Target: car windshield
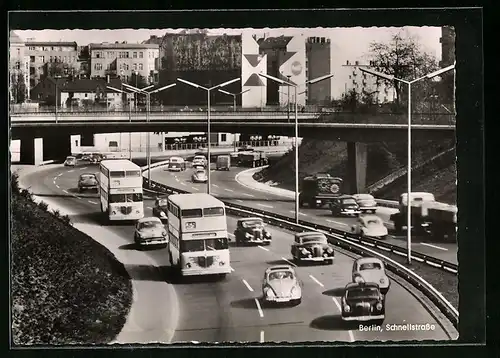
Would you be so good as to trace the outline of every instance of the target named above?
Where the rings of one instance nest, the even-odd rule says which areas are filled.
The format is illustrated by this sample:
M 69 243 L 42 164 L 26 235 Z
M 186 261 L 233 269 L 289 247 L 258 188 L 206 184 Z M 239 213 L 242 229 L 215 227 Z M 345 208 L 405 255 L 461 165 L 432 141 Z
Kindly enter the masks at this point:
M 268 281 L 275 280 L 281 280 L 288 279 L 292 280 L 294 277 L 293 273 L 290 271 L 286 270 L 283 271 L 276 271 L 269 273 L 268 279 L 270 280 Z
M 73 157 L 67 157 L 66 160 L 71 161 L 75 160 L 77 158 Z
M 95 179 L 95 176 L 92 174 L 84 174 L 80 176 L 81 181 L 82 180 L 86 180 Z
M 180 163 L 181 161 L 181 159 L 177 158 L 170 158 L 169 162 L 172 163 Z
M 203 156 L 198 156 L 194 157 L 194 160 L 205 160 L 205 157 Z
M 147 229 L 164 228 L 163 224 L 159 222 L 155 221 L 147 221 L 139 224 L 139 230 Z
M 242 224 L 243 227 L 246 228 L 260 227 L 263 226 L 263 222 L 260 220 L 249 220 L 247 221 L 243 221 Z
M 198 170 L 197 169 L 196 174 L 201 175 L 201 174 L 205 174 L 205 170 Z
M 368 270 L 381 270 L 382 268 L 381 264 L 377 262 L 370 262 L 368 263 L 364 263 L 359 266 L 359 271 Z
M 304 237 L 302 239 L 303 244 L 304 243 L 311 242 L 315 242 L 319 241 L 325 243 L 327 243 L 327 240 L 325 236 L 321 235 L 312 235 Z
M 379 293 L 378 289 L 371 287 L 367 288 L 356 288 L 348 289 L 346 294 L 347 298 L 353 298 L 357 299 L 368 298 L 378 298 L 379 294 Z
M 351 198 L 346 198 L 348 199 L 343 199 L 342 203 L 348 205 L 352 204 L 356 204 L 356 201 L 355 200 Z

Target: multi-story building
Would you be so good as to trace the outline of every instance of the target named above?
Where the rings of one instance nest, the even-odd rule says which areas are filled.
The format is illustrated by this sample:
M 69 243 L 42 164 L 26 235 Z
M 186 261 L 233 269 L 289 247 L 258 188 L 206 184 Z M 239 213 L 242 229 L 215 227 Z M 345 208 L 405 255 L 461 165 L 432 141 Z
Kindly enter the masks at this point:
M 29 58 L 26 53 L 25 43 L 15 32 L 11 31 L 9 41 L 9 63 L 10 101 L 18 104 L 21 100 L 18 96 L 18 91 L 24 86 L 24 100 L 29 99 L 30 94 L 29 93 L 30 86 L 29 85 Z M 22 84 L 21 86 L 20 80 Z
M 120 77 L 124 81 L 128 81 L 132 76 L 132 74 L 137 73 L 149 82 L 153 82 L 153 78 L 158 72 L 157 60 L 159 57 L 159 46 L 156 44 L 130 44 L 125 42 L 121 43 L 111 43 L 89 44 L 90 62 L 90 78 Z
M 330 39 L 323 37 L 311 37 L 307 39 L 306 46 L 306 81 L 330 74 L 331 72 L 331 60 L 330 62 L 331 52 Z M 331 102 L 331 79 L 322 81 L 308 85 L 306 90 L 305 97 L 307 104 L 326 104 Z
M 44 74 L 44 68 L 45 64 L 58 63 L 65 63 L 69 68 L 79 69 L 78 56 L 79 56 L 78 47 L 76 42 L 46 42 L 26 41 L 27 55 L 29 56 L 30 76 L 30 87 L 34 87 Z
M 455 28 L 448 26 L 443 26 L 442 29 L 442 35 L 440 39 L 442 50 L 440 65 L 440 67 L 445 67 L 451 65 L 455 62 Z M 454 108 L 454 72 L 450 72 L 442 75 L 442 91 L 443 102 L 444 102 Z

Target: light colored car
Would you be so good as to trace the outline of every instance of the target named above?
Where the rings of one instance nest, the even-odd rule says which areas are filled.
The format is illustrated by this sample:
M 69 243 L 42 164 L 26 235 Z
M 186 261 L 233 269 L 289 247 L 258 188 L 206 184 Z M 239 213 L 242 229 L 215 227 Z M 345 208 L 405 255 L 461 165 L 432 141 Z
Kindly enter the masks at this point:
M 207 173 L 205 169 L 196 169 L 192 175 L 192 179 L 191 177 L 193 183 L 206 183 L 208 180 Z
M 363 213 L 375 213 L 377 209 L 377 203 L 374 197 L 370 194 L 357 194 L 353 195 L 353 197 L 356 201 L 359 207 L 359 210 Z
M 149 246 L 154 245 L 164 245 L 168 244 L 168 238 L 166 229 L 162 222 L 159 218 L 155 217 L 146 217 L 138 220 L 135 228 L 134 239 L 135 244 L 141 247 Z
M 379 217 L 373 214 L 358 216 L 357 222 L 353 225 L 351 229 L 352 233 L 362 236 L 368 236 L 383 239 L 387 238 L 388 234 L 388 230 L 385 226 L 383 220 Z
M 385 295 L 389 291 L 391 283 L 389 279 L 386 274 L 384 263 L 380 259 L 372 257 L 363 257 L 365 258 L 360 258 L 354 261 L 352 271 L 352 282 L 359 283 L 374 283 L 378 285 L 381 292 Z
M 77 161 L 76 157 L 72 156 L 68 156 L 65 161 L 64 164 L 64 166 L 72 166 L 72 167 L 76 166 L 77 162 Z
M 185 170 L 185 162 L 183 158 L 179 157 L 171 157 L 169 160 L 169 162 L 168 167 L 169 171 L 181 171 Z
M 207 160 L 205 156 L 201 155 L 197 155 L 193 158 L 192 162 L 192 166 L 195 167 L 202 167 L 204 168 L 207 164 Z
M 272 266 L 266 269 L 262 285 L 263 303 L 287 303 L 300 304 L 302 297 L 302 291 L 301 284 L 294 269 L 288 265 L 275 265 L 277 266 Z

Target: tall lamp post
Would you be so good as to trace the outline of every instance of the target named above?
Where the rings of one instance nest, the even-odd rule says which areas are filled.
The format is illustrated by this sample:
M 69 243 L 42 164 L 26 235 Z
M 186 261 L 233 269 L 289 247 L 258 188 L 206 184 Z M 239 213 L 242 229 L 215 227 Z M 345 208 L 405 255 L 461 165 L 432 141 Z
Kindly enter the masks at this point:
M 186 80 L 177 77 L 177 80 L 195 88 L 201 89 L 207 91 L 207 99 L 208 103 L 207 108 L 207 165 L 207 193 L 210 194 L 211 182 L 211 173 L 210 168 L 211 164 L 210 160 L 211 150 L 210 152 L 211 142 L 211 119 L 210 95 L 211 91 L 219 89 L 229 85 L 235 82 L 240 81 L 240 78 L 236 78 L 225 82 L 221 84 L 208 88 Z
M 227 91 L 220 89 L 218 89 L 218 91 L 227 95 L 229 95 L 233 97 L 233 112 L 236 112 L 236 97 L 245 93 L 251 90 L 249 89 L 248 89 L 238 93 L 231 93 Z
M 407 145 L 407 211 L 407 260 L 408 264 L 411 264 L 411 210 L 410 206 L 411 202 L 411 88 L 412 84 L 424 79 L 431 79 L 451 70 L 455 69 L 455 64 L 449 66 L 433 72 L 426 75 L 410 81 L 405 80 L 383 73 L 366 68 L 360 67 L 360 71 L 391 81 L 395 81 L 403 83 L 407 85 L 408 95 L 408 108 Z
M 298 144 L 298 118 L 297 89 L 298 85 L 294 83 L 277 78 L 263 73 L 259 73 L 259 76 L 269 79 L 276 82 L 280 84 L 286 85 L 290 87 L 294 87 L 295 109 L 295 148 L 295 219 L 296 223 L 299 223 L 299 185 Z M 329 79 L 335 75 L 329 74 L 317 78 L 306 81 L 304 85 L 317 83 L 321 81 Z
M 141 89 L 127 84 L 123 85 L 133 91 L 137 94 L 142 94 L 146 95 L 146 122 L 149 123 L 150 111 L 150 98 L 151 94 L 154 94 L 170 88 L 176 86 L 176 82 L 168 85 L 155 89 L 151 91 L 146 90 L 153 88 L 155 85 L 150 85 Z M 148 128 L 147 137 L 147 150 L 146 148 L 147 156 L 148 178 L 148 182 L 151 183 L 151 156 L 150 135 L 150 131 Z

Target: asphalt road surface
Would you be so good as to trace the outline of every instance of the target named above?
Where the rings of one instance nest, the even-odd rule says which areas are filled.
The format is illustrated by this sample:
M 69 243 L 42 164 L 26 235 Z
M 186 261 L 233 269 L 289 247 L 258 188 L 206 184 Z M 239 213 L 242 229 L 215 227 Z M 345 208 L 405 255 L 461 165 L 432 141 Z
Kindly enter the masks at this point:
M 152 270 L 145 267 L 137 267 L 134 275 L 150 281 L 160 280 L 171 283 L 175 289 L 177 304 L 168 303 L 172 309 L 178 309 L 178 322 L 172 342 L 221 342 L 226 341 L 265 342 L 344 341 L 450 340 L 450 338 L 434 317 L 433 310 L 427 308 L 418 297 L 393 281 L 386 302 L 387 308 L 383 331 L 361 331 L 357 325 L 348 327 L 341 321 L 339 303 L 343 288 L 350 280 L 353 258 L 337 252 L 334 265 L 297 267 L 296 271 L 303 284 L 303 299 L 301 304 L 295 307 L 268 308 L 258 304 L 264 270 L 270 265 L 287 263 L 290 258 L 290 246 L 293 237 L 292 233 L 267 226 L 273 236 L 273 243 L 266 247 L 231 247 L 231 264 L 234 271 L 224 280 L 202 278 L 179 282 L 172 281 L 166 249 L 155 249 L 144 251 L 152 260 L 160 265 L 161 270 Z M 97 173 L 97 166 L 82 165 L 70 169 L 60 166 L 43 170 L 43 176 L 39 173 L 27 174 L 23 181 L 30 186 L 32 192 L 42 198 L 46 197 L 72 212 L 71 218 L 73 222 L 106 225 L 106 229 L 129 240 L 129 244 L 119 247 L 124 250 L 136 250 L 133 244 L 133 226 L 119 224 L 107 225 L 101 215 L 97 193 L 78 193 L 76 189 L 78 176 L 84 172 Z M 214 193 L 242 196 L 249 193 L 229 179 L 235 175 L 233 170 L 229 173 L 219 172 L 214 174 Z M 156 171 L 153 178 L 169 178 L 164 182 L 173 183 L 177 182 L 180 188 L 190 189 L 196 187 L 201 192 L 205 186 L 189 184 L 186 172 L 175 175 L 162 171 Z M 391 331 L 386 329 L 386 324 L 429 324 L 430 329 Z M 154 318 L 142 320 L 138 317 L 137 330 L 150 331 L 156 329 Z M 277 206 L 281 203 L 256 198 L 255 204 Z M 145 203 L 146 216 L 152 215 L 153 201 L 148 199 Z M 228 217 L 228 229 L 231 234 L 235 230 L 236 219 Z M 147 307 L 145 312 L 161 312 L 165 307 Z M 139 292 L 138 294 L 154 295 L 154 292 Z

